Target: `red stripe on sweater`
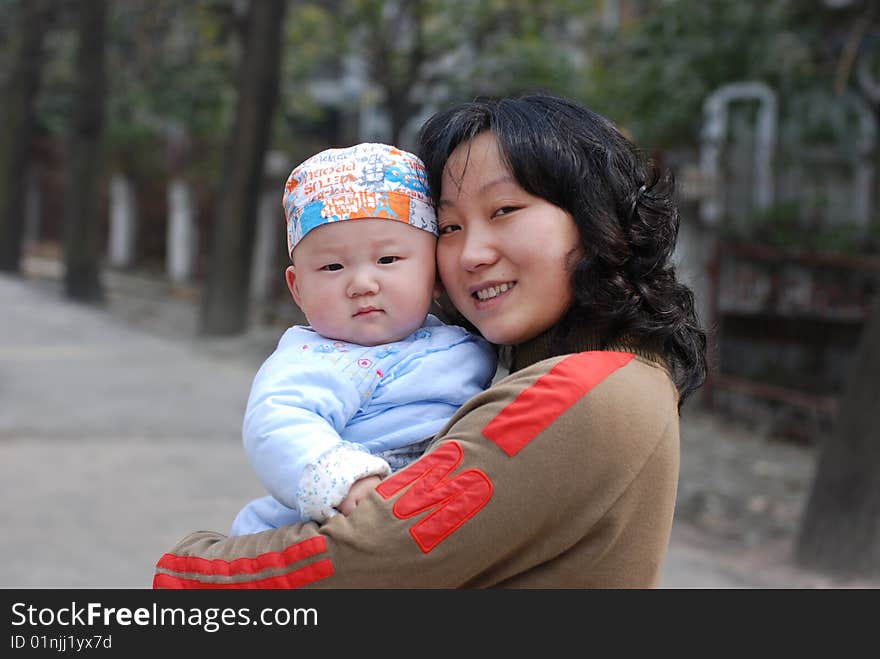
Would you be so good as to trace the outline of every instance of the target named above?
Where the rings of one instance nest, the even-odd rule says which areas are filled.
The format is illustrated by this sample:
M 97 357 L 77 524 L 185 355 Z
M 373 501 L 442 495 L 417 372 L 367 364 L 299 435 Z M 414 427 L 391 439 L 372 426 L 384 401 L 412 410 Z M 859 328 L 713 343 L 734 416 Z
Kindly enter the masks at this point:
M 279 552 L 268 552 L 253 558 L 242 558 L 231 561 L 220 559 L 209 560 L 196 556 L 180 556 L 169 553 L 164 554 L 157 564 L 157 568 L 163 568 L 176 572 L 195 573 L 209 575 L 231 576 L 239 574 L 255 574 L 269 568 L 283 568 L 301 560 L 326 551 L 327 545 L 325 536 L 317 536 L 290 546 Z
M 483 435 L 512 457 L 548 427 L 577 401 L 611 374 L 631 361 L 635 355 L 629 353 L 598 351 L 590 351 L 569 356 L 559 362 L 532 385 L 520 393 L 515 400 L 507 405 L 483 430 Z
M 260 579 L 229 583 L 212 583 L 194 579 L 176 577 L 172 575 L 161 573 L 154 575 L 153 589 L 289 589 L 298 588 L 330 576 L 335 572 L 330 559 L 325 559 L 282 575 Z

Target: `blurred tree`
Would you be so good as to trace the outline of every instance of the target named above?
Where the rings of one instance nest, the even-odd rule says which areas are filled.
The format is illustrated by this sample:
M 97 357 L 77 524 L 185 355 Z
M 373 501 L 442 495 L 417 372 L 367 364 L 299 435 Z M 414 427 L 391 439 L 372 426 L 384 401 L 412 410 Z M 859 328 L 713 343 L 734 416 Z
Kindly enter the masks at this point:
M 590 27 L 599 21 L 602 0 L 565 0 L 549 3 L 538 0 L 521 0 L 505 1 L 490 0 L 473 4 L 470 10 L 473 14 L 474 28 L 464 45 L 467 55 L 452 90 L 456 96 L 466 98 L 479 95 L 498 96 L 531 89 L 543 89 L 578 98 L 582 96 L 583 86 L 580 81 L 585 72 L 585 65 L 590 56 L 591 46 L 587 38 Z M 452 11 L 449 22 L 461 21 L 461 17 Z
M 161 268 L 178 279 L 199 273 L 204 243 L 210 237 L 211 219 L 208 204 L 223 164 L 223 148 L 232 128 L 236 99 L 235 68 L 240 52 L 240 17 L 236 13 L 234 0 L 128 0 L 111 5 L 108 33 L 108 58 L 116 64 L 108 71 L 107 126 L 106 136 L 108 167 L 125 175 L 137 192 L 138 212 L 137 260 L 150 271 Z M 184 199 L 193 202 L 184 221 L 192 244 L 168 244 L 175 215 L 172 190 L 185 193 Z
M 503 94 L 531 87 L 554 89 L 561 93 L 571 90 L 570 82 L 578 68 L 581 28 L 597 3 L 593 0 L 567 0 L 551 3 L 534 0 L 358 0 L 342 2 L 338 0 L 328 7 L 342 27 L 338 52 L 362 59 L 368 79 L 380 93 L 379 102 L 389 118 L 388 140 L 402 145 L 406 124 L 423 116 L 425 111 L 456 97 Z
M 778 91 L 785 130 L 791 127 L 785 120 L 786 105 L 796 98 L 821 98 L 832 104 L 836 93 L 857 93 L 880 115 L 880 13 L 876 0 L 824 1 L 771 0 L 759 3 L 724 0 L 702 3 L 675 0 L 655 4 L 642 18 L 604 35 L 596 28 L 596 55 L 584 93 L 594 99 L 598 108 L 626 124 L 640 144 L 656 149 L 698 144 L 702 122 L 702 103 L 706 96 L 724 83 L 755 79 L 769 84 Z M 866 323 L 848 386 L 842 398 L 838 423 L 834 435 L 822 443 L 815 477 L 802 520 L 795 554 L 798 561 L 809 567 L 861 576 L 880 576 L 880 444 L 873 413 L 880 402 L 880 299 Z M 820 135 L 805 135 L 805 140 L 824 138 Z M 806 97 L 805 92 L 821 92 Z
M 795 552 L 797 561 L 807 567 L 852 577 L 873 578 L 880 576 L 880 437 L 874 413 L 880 406 L 880 296 L 865 323 L 848 382 L 842 398 L 834 434 L 821 444 L 816 472 L 801 521 Z M 834 81 L 839 90 L 855 84 L 871 106 L 876 116 L 880 115 L 880 79 L 877 75 L 880 52 L 880 14 L 874 2 L 852 2 L 853 7 L 841 39 Z
M 864 328 L 851 375 L 843 398 L 834 435 L 822 444 L 815 477 L 803 516 L 796 548 L 797 561 L 807 567 L 850 577 L 873 578 L 880 577 L 880 444 L 875 414 L 880 405 L 880 299 Z
M 657 4 L 639 19 L 611 31 L 596 25 L 591 36 L 595 55 L 589 77 L 584 78 L 584 94 L 591 98 L 597 109 L 627 125 L 638 143 L 648 147 L 662 149 L 672 146 L 695 145 L 699 140 L 703 101 L 714 90 L 725 83 L 747 80 L 761 80 L 780 90 L 782 82 L 812 75 L 806 34 L 796 32 L 792 15 L 793 3 L 788 0 L 772 0 L 760 3 L 726 0 L 698 3 L 673 0 Z
M 102 180 L 103 159 L 102 144 L 104 125 L 106 0 L 79 0 L 77 12 L 78 45 L 76 59 L 76 84 L 71 137 L 71 161 L 66 191 L 65 238 L 65 293 L 72 299 L 85 302 L 100 301 L 103 297 L 103 289 L 99 275 L 102 242 L 99 235 L 101 202 L 100 184 Z
M 576 22 L 567 11 L 587 13 L 596 0 L 568 0 L 550 5 L 534 0 L 497 1 L 493 0 L 440 2 L 436 0 L 339 0 L 328 2 L 295 2 L 290 5 L 291 18 L 285 24 L 284 40 L 289 46 L 282 55 L 282 101 L 272 145 L 285 148 L 297 161 L 335 142 L 371 138 L 350 125 L 357 121 L 360 102 L 379 104 L 390 121 L 389 133 L 381 138 L 405 145 L 404 133 L 408 123 L 412 127 L 427 111 L 457 95 L 513 91 L 523 85 L 564 88 L 575 68 L 576 32 L 570 29 Z M 203 333 L 233 333 L 244 329 L 247 301 L 233 293 L 246 281 L 246 272 L 233 273 L 230 245 L 235 244 L 243 269 L 252 257 L 242 254 L 252 244 L 252 228 L 241 227 L 238 236 L 217 216 L 209 269 L 218 273 L 222 263 L 225 270 L 218 279 L 209 272 L 202 314 Z
M 343 139 L 344 130 L 338 107 L 322 91 L 325 86 L 331 88 L 337 104 L 350 104 L 349 82 L 341 78 L 343 65 L 345 41 L 344 31 L 331 3 L 298 0 L 289 5 L 282 38 L 281 77 L 279 88 L 279 106 L 275 115 L 276 121 L 272 142 L 274 148 L 289 154 L 291 162 L 298 162 L 339 139 Z M 283 181 L 278 181 L 278 190 L 283 185 Z
M 42 73 L 44 57 L 43 40 L 51 19 L 52 4 L 46 0 L 16 2 L 16 9 L 20 15 L 20 28 L 15 35 L 17 42 L 8 87 L 3 94 L 4 101 L 0 107 L 0 123 L 3 133 L 0 143 L 0 270 L 15 273 L 20 272 L 25 211 L 25 187 L 36 120 L 35 101 Z
M 285 0 L 252 0 L 248 6 L 244 44 L 239 74 L 238 101 L 235 120 L 215 198 L 214 214 L 215 224 L 210 253 L 210 262 L 203 295 L 200 329 L 205 335 L 226 335 L 241 333 L 246 328 L 249 284 L 259 186 L 278 92 L 282 27 L 286 6 Z
M 723 0 L 701 3 L 674 0 L 655 4 L 639 18 L 610 31 L 594 24 L 590 37 L 593 54 L 589 76 L 584 77 L 584 92 L 600 110 L 627 124 L 639 143 L 654 148 L 697 144 L 700 133 L 703 101 L 708 94 L 727 83 L 749 80 L 764 81 L 778 92 L 784 115 L 786 102 L 807 90 L 821 89 L 841 93 L 848 89 L 864 96 L 865 90 L 858 80 L 865 64 L 873 63 L 876 72 L 878 39 L 876 1 L 856 0 L 847 3 L 789 0 L 770 0 L 760 3 Z
M 344 4 L 341 16 L 349 21 L 349 29 L 360 33 L 360 40 L 370 77 L 381 89 L 384 95 L 383 102 L 391 122 L 389 141 L 399 143 L 404 124 L 413 114 L 417 107 L 410 93 L 420 80 L 429 57 L 428 45 L 430 36 L 425 34 L 429 3 L 422 0 L 366 0 Z
M 109 57 L 117 64 L 108 73 L 111 92 L 108 96 L 107 140 L 110 159 L 114 167 L 146 176 L 163 175 L 167 163 L 161 162 L 167 134 L 182 131 L 187 139 L 206 147 L 203 161 L 195 158 L 188 163 L 190 177 L 213 175 L 220 162 L 212 147 L 224 143 L 218 136 L 226 135 L 231 128 L 235 104 L 234 64 L 238 54 L 236 18 L 231 0 L 127 0 L 112 6 L 108 38 Z

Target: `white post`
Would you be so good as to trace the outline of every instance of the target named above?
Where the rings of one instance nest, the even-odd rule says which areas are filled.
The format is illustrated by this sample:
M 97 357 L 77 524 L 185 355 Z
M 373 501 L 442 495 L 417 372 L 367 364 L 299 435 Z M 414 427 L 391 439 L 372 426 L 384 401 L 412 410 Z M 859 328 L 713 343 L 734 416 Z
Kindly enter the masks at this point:
M 193 274 L 196 251 L 196 233 L 195 229 L 192 196 L 189 185 L 183 179 L 177 178 L 170 182 L 168 190 L 168 208 L 169 212 L 166 242 L 167 255 L 166 260 L 166 269 L 168 276 L 172 281 L 182 283 L 190 280 Z
M 130 181 L 124 174 L 117 172 L 112 175 L 110 186 L 110 225 L 109 248 L 109 262 L 111 266 L 123 268 L 133 265 L 137 230 L 137 207 L 133 187 Z

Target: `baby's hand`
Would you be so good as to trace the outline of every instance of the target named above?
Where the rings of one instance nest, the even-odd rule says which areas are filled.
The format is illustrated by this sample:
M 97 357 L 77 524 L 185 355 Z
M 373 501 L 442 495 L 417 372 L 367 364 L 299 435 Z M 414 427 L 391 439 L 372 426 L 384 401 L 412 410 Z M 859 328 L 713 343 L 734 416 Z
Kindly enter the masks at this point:
M 341 514 L 347 516 L 351 514 L 357 506 L 360 500 L 362 499 L 381 482 L 381 477 L 374 475 L 362 478 L 354 483 L 351 487 L 345 499 L 341 502 L 337 508 Z

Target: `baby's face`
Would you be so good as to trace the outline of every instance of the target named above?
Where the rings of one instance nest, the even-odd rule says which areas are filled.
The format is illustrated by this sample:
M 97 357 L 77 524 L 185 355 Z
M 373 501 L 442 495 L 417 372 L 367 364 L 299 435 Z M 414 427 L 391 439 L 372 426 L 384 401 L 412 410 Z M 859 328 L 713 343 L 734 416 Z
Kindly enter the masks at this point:
M 398 221 L 386 219 L 355 219 L 326 224 L 311 230 L 293 251 L 294 264 L 288 268 L 286 275 L 288 286 L 295 301 L 305 314 L 311 326 L 324 337 L 370 346 L 394 342 L 406 337 L 421 326 L 437 293 L 435 257 L 436 238 L 428 232 Z

